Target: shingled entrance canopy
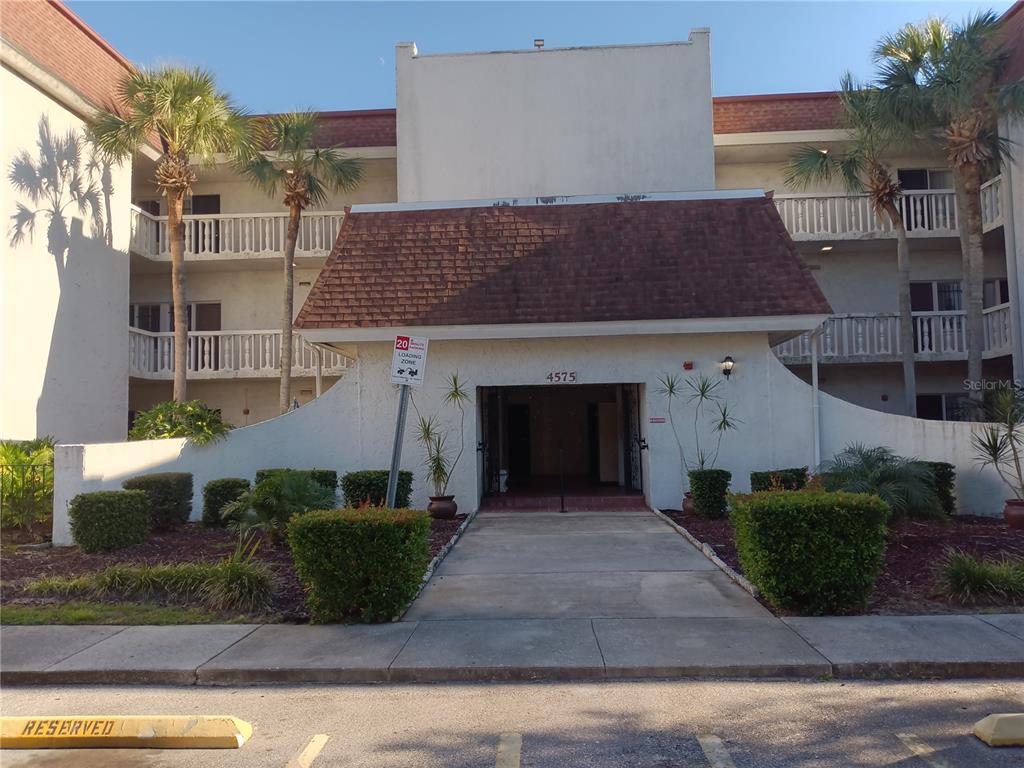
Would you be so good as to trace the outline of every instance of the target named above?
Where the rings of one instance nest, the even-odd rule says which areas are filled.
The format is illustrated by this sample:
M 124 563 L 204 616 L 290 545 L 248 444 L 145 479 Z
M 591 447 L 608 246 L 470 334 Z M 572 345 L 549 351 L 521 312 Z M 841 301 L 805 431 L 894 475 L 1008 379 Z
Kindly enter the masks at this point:
M 637 323 L 669 331 L 735 330 L 797 331 L 816 327 L 832 310 L 798 253 L 771 199 L 759 191 L 709 193 L 705 198 L 691 195 L 654 195 L 628 201 L 588 198 L 358 206 L 347 215 L 335 245 L 295 323 L 312 340 L 325 342 L 385 339 L 389 328 L 432 328 L 434 338 L 460 338 L 459 329 L 471 329 L 477 339 L 501 328 L 493 337 L 513 337 L 537 326 L 574 327 L 577 335 L 612 327 L 642 332 Z

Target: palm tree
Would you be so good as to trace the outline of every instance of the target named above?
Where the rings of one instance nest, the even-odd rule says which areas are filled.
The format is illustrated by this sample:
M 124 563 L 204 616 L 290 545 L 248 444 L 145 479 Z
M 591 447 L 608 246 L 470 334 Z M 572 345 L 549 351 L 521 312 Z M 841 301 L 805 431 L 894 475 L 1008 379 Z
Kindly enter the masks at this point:
M 918 25 L 908 25 L 895 34 L 882 39 L 874 52 L 878 70 L 878 81 L 895 126 L 901 126 L 906 133 L 935 140 L 944 150 L 955 179 L 965 282 L 968 349 L 968 379 L 974 383 L 982 381 L 984 260 L 981 186 L 985 173 L 997 170 L 1008 146 L 998 135 L 999 119 L 1024 117 L 1024 81 L 1000 85 L 1009 53 L 1001 39 L 999 18 L 991 11 L 972 16 L 953 28 L 934 18 Z M 970 396 L 976 406 L 982 405 L 982 388 L 971 387 Z
M 284 291 L 280 364 L 280 413 L 288 412 L 290 405 L 294 280 L 294 258 L 302 211 L 311 206 L 319 206 L 327 201 L 329 192 L 353 190 L 362 178 L 363 169 L 360 161 L 346 157 L 339 146 L 320 148 L 314 146 L 319 114 L 309 111 L 273 115 L 263 123 L 263 145 L 269 154 L 254 154 L 242 168 L 244 174 L 269 195 L 276 195 L 280 189 L 283 193 L 283 202 L 290 209 L 284 255 Z
M 914 338 L 910 291 L 910 247 L 900 202 L 902 190 L 881 155 L 895 139 L 877 90 L 856 84 L 847 73 L 841 80 L 840 101 L 850 137 L 842 156 L 811 146 L 803 146 L 793 154 L 787 167 L 786 184 L 798 188 L 805 188 L 813 182 L 827 183 L 837 178 L 852 193 L 867 193 L 876 216 L 888 218 L 896 234 L 897 247 L 899 326 L 906 409 L 909 416 L 916 416 L 916 380 L 914 358 Z
M 218 154 L 225 154 L 242 163 L 256 147 L 250 119 L 234 106 L 227 95 L 217 90 L 212 75 L 198 68 L 163 67 L 150 71 L 138 70 L 125 75 L 117 88 L 118 103 L 93 114 L 89 127 L 92 140 L 104 158 L 114 163 L 129 159 L 146 141 L 156 140 L 162 153 L 155 170 L 155 182 L 167 200 L 169 240 L 171 254 L 174 331 L 174 372 L 173 399 L 178 402 L 186 401 L 187 329 L 184 245 L 183 203 L 198 178 L 192 162 L 213 165 Z

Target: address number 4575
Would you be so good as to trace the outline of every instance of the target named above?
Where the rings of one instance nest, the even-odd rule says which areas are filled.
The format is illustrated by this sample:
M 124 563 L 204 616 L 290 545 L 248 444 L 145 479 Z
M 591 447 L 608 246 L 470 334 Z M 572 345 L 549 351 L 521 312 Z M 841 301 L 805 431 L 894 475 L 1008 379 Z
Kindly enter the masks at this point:
M 547 374 L 546 379 L 549 383 L 575 383 L 577 380 L 577 371 L 552 371 Z

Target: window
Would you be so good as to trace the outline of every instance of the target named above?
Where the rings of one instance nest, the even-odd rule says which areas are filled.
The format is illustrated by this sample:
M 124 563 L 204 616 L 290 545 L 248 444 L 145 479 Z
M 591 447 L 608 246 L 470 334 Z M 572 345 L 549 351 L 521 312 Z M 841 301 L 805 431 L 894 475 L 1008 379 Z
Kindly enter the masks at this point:
M 916 399 L 918 417 L 923 419 L 947 421 L 963 421 L 968 420 L 968 409 L 969 397 L 963 393 L 943 393 L 941 394 L 919 394 Z
M 912 312 L 953 311 L 963 311 L 963 289 L 960 281 L 950 281 L 915 281 L 910 284 Z
M 985 309 L 1009 302 L 1008 279 L 989 279 L 984 282 L 984 290 L 983 295 L 984 307 Z
M 173 307 L 172 303 L 155 303 L 151 304 L 131 304 L 129 308 L 129 323 L 131 327 L 154 332 L 170 332 L 174 330 Z M 189 302 L 186 306 L 186 313 L 189 331 L 221 331 L 221 302 Z
M 899 169 L 896 176 L 904 190 L 953 190 L 953 180 L 952 171 L 947 169 Z

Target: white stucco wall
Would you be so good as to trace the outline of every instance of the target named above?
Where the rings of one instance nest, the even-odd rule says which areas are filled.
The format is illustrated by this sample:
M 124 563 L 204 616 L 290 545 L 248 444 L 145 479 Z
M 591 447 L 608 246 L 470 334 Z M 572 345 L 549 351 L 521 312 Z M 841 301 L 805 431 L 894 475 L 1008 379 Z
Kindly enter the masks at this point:
M 46 120 L 52 136 L 62 138 L 70 132 L 81 139 L 84 125 L 82 118 L 5 66 L 1 69 L 3 129 L 0 133 L 0 162 L 4 173 L 2 202 L 3 246 L 0 250 L 0 409 L 0 438 L 28 438 L 49 434 L 64 442 L 123 440 L 127 427 L 127 329 L 129 266 L 127 251 L 129 227 L 130 166 L 90 169 L 91 151 L 83 141 L 81 164 L 83 188 L 94 182 L 101 221 L 94 222 L 91 212 L 83 214 L 72 191 L 65 189 L 56 202 L 47 195 L 35 202 L 14 187 L 8 177 L 14 159 L 24 151 L 37 169 L 47 150 L 40 148 L 40 128 Z M 34 213 L 35 230 L 17 245 L 11 242 L 11 224 L 20 203 Z
M 749 333 L 496 341 L 436 341 L 431 344 L 425 386 L 415 394 L 415 405 L 423 415 L 437 412 L 448 427 L 455 430 L 456 413 L 442 404 L 445 375 L 457 369 L 472 397 L 465 428 L 466 452 L 453 477 L 450 489 L 465 510 L 472 509 L 478 501 L 477 386 L 544 385 L 548 371 L 576 371 L 579 383 L 639 383 L 645 386 L 640 421 L 650 448 L 645 454 L 644 486 L 650 503 L 660 507 L 677 507 L 683 490 L 677 449 L 669 423 L 649 423 L 651 417 L 667 417 L 665 398 L 657 393 L 659 375 L 679 371 L 684 361 L 694 361 L 696 371 L 720 377 L 717 361 L 728 353 L 738 362 L 731 380 L 721 388 L 743 425 L 724 440 L 718 465 L 732 472 L 734 490 L 748 490 L 750 471 L 813 464 L 811 389 L 780 364 L 769 349 L 766 334 Z M 70 543 L 65 505 L 79 492 L 118 487 L 123 479 L 139 473 L 174 470 L 194 473 L 195 517 L 200 515 L 201 488 L 211 479 L 227 476 L 252 477 L 257 469 L 270 466 L 323 467 L 344 471 L 388 466 L 397 402 L 397 389 L 386 383 L 391 351 L 389 343 L 373 343 L 358 347 L 359 367 L 313 403 L 282 417 L 232 432 L 225 442 L 201 448 L 176 440 L 61 447 L 57 454 L 54 537 L 56 544 Z M 957 468 L 961 511 L 998 514 L 1005 495 L 993 473 L 978 471 L 969 452 L 970 425 L 925 421 L 873 412 L 822 394 L 821 411 L 823 457 L 830 456 L 850 442 L 887 445 L 904 454 L 953 462 Z M 403 448 L 403 466 L 416 472 L 413 505 L 425 506 L 428 492 L 422 480 L 421 455 L 410 427 Z M 678 425 L 686 446 L 692 451 L 692 433 L 686 426 L 686 406 L 677 402 Z
M 1016 379 L 1024 382 L 1024 152 L 1019 148 L 1024 147 L 1024 119 L 1003 123 L 1001 134 L 1009 140 L 1014 150 L 1009 161 L 1003 164 L 1004 190 L 1003 206 L 1004 218 L 1004 238 L 1007 257 L 1014 344 L 1014 367 Z
M 414 44 L 397 45 L 398 165 L 399 202 L 537 196 L 698 190 L 714 188 L 709 31 L 693 29 L 686 43 L 442 55 L 417 55 Z

